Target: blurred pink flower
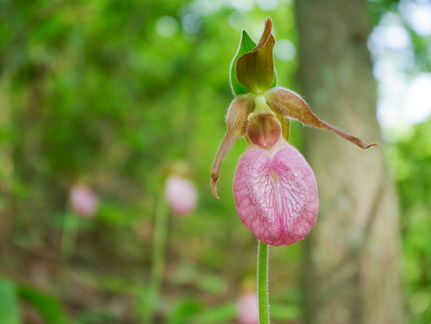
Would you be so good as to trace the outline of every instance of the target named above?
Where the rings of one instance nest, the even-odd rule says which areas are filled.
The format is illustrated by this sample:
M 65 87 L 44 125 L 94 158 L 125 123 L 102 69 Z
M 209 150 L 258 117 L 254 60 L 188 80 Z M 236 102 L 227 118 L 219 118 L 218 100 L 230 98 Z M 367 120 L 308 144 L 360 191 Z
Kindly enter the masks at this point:
M 77 215 L 85 218 L 89 218 L 95 215 L 98 207 L 98 199 L 96 195 L 90 188 L 85 185 L 81 184 L 76 184 L 71 188 L 69 197 L 72 210 Z
M 245 293 L 238 299 L 237 304 L 237 318 L 239 324 L 258 324 L 259 320 L 258 303 L 258 298 L 256 293 Z
M 262 242 L 275 246 L 292 244 L 306 237 L 315 223 L 318 215 L 319 205 L 317 186 L 313 171 L 300 153 L 280 136 L 279 141 L 271 148 L 263 149 L 255 145 L 250 145 L 248 149 L 241 157 L 236 169 L 233 184 L 233 192 L 238 214 L 243 224 Z
M 166 198 L 170 206 L 175 213 L 179 215 L 184 215 L 190 212 L 196 206 L 197 200 L 197 193 L 195 187 L 191 181 L 185 178 L 177 176 L 169 176 L 165 184 L 165 192 Z

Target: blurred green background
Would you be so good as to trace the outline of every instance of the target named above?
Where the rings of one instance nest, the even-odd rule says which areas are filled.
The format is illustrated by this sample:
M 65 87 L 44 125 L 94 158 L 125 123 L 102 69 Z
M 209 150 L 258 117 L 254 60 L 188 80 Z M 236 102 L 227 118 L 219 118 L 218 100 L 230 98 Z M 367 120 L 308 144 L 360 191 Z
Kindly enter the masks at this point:
M 297 89 L 296 33 L 292 1 L 153 0 L 53 0 L 1 0 L 0 5 L 0 52 L 1 58 L 0 91 L 0 244 L 0 316 L 2 324 L 27 323 L 143 323 L 141 312 L 150 275 L 155 213 L 164 200 L 164 182 L 176 161 L 185 161 L 188 166 L 187 175 L 195 185 L 199 196 L 196 208 L 186 217 L 171 216 L 168 221 L 165 271 L 155 318 L 156 323 L 236 323 L 235 302 L 242 293 L 254 288 L 256 239 L 243 226 L 236 215 L 231 190 L 231 181 L 237 160 L 245 148 L 245 141 L 239 141 L 223 162 L 218 201 L 212 196 L 209 185 L 209 168 L 225 131 L 224 117 L 232 96 L 228 80 L 230 62 L 237 48 L 241 31 L 246 29 L 256 41 L 261 34 L 265 17 L 270 16 L 274 22 L 275 60 L 279 85 Z M 389 26 L 401 28 L 409 41 L 406 46 L 385 45 L 375 34 L 371 46 L 382 97 L 379 117 L 387 143 L 387 155 L 400 197 L 404 289 L 409 323 L 431 323 L 431 167 L 431 120 L 425 115 L 412 122 L 387 121 L 385 75 L 392 71 L 409 84 L 419 75 L 429 77 L 431 35 L 413 27 L 406 13 L 410 1 L 368 1 L 369 14 L 379 32 Z M 271 298 L 273 323 L 300 323 L 302 297 L 300 282 L 303 242 L 294 246 L 271 249 Z M 100 204 L 93 218 L 75 218 L 69 202 L 69 190 L 76 182 L 84 183 L 96 193 Z M 299 146 L 302 126 L 293 125 L 293 140 Z

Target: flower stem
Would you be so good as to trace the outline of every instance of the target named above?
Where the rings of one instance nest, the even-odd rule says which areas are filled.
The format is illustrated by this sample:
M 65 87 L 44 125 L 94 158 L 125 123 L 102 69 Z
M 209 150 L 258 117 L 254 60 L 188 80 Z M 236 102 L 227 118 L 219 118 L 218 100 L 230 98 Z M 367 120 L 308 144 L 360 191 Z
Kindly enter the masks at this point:
M 257 268 L 257 287 L 258 297 L 259 319 L 259 324 L 270 324 L 269 305 L 268 282 L 268 266 L 269 246 L 266 244 L 258 240 Z
M 156 205 L 152 254 L 152 259 L 149 282 L 141 297 L 142 308 L 140 312 L 143 323 L 151 323 L 158 304 L 161 286 L 165 268 L 165 251 L 167 239 L 168 229 L 169 211 L 165 198 L 160 198 Z
M 79 217 L 73 213 L 69 211 L 67 211 L 64 216 L 63 231 L 60 248 L 60 261 L 64 267 L 70 255 L 75 249 L 77 237 L 79 229 Z

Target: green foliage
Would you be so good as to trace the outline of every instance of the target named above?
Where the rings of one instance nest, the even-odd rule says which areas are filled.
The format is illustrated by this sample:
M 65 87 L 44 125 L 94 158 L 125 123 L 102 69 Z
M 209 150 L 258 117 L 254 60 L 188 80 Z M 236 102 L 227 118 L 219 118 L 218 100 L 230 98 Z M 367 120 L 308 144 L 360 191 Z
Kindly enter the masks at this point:
M 296 34 L 291 1 L 281 1 L 278 8 L 267 12 L 256 6 L 250 10 L 239 10 L 217 1 L 176 1 L 134 0 L 18 1 L 0 1 L 0 180 L 2 230 L 13 224 L 4 239 L 8 241 L 1 262 L 3 270 L 31 281 L 31 288 L 5 279 L 0 280 L 0 311 L 2 324 L 17 324 L 26 320 L 19 307 L 24 303 L 48 323 L 76 323 L 137 323 L 135 316 L 136 299 L 145 288 L 151 263 L 152 228 L 156 202 L 171 161 L 186 160 L 191 170 L 190 175 L 200 193 L 197 209 L 185 218 L 170 217 L 166 267 L 161 293 L 164 299 L 158 306 L 158 321 L 166 323 L 233 323 L 235 319 L 235 301 L 247 277 L 255 271 L 255 239 L 243 227 L 235 212 L 231 184 L 236 163 L 245 146 L 243 141 L 238 142 L 224 161 L 219 187 L 220 202 L 213 198 L 209 186 L 209 167 L 225 130 L 224 113 L 232 98 L 228 83 L 228 72 L 235 76 L 235 64 L 230 64 L 241 30 L 249 30 L 251 36 L 245 33 L 235 59 L 255 46 L 251 38 L 261 36 L 264 17 L 272 16 L 275 40 L 288 39 L 295 44 Z M 415 324 L 430 323 L 429 305 L 430 275 L 429 207 L 431 150 L 429 143 L 431 124 L 427 123 L 393 147 L 391 162 L 395 165 L 403 211 L 403 229 L 406 281 L 408 285 L 409 304 Z M 286 296 L 286 291 L 297 291 L 302 242 L 287 249 L 275 249 L 271 254 L 271 277 L 282 278 L 286 285 L 271 285 L 274 324 L 298 320 L 301 296 Z M 64 216 L 71 217 L 68 195 L 70 187 L 77 181 L 84 181 L 96 191 L 100 199 L 100 208 L 95 218 L 73 222 L 73 244 L 66 261 L 61 261 L 61 243 L 64 238 Z M 282 61 L 275 55 L 279 84 L 295 89 L 296 60 Z M 381 14 L 389 8 L 395 9 L 394 0 L 369 2 Z M 300 126 L 292 122 L 292 140 L 299 144 Z M 245 90 L 231 77 L 232 88 L 237 95 Z M 426 44 L 413 38 L 421 49 Z
M 108 314 L 105 311 L 91 310 L 80 315 L 77 319 L 74 324 L 91 324 L 96 323 L 113 324 L 117 324 L 118 322 L 114 317 Z
M 411 314 L 411 323 L 423 324 L 431 322 L 431 298 L 429 294 L 431 290 L 431 235 L 431 219 L 428 214 L 431 209 L 431 202 L 429 198 L 431 194 L 431 168 L 431 144 L 429 140 L 431 133 L 431 119 L 413 127 L 399 139 L 396 143 L 392 144 L 389 157 L 394 170 L 400 196 L 401 210 L 401 221 L 403 241 L 403 272 L 407 287 L 409 310 Z
M 243 29 L 262 32 L 262 22 L 269 14 L 277 26 L 276 36 L 294 41 L 295 33 L 291 3 L 283 3 L 275 10 L 263 12 L 257 6 L 249 11 L 236 11 L 230 4 L 168 0 L 162 3 L 153 0 L 137 1 L 103 0 L 81 1 L 5 1 L 0 4 L 0 57 L 3 68 L 0 73 L 0 163 L 9 162 L 13 167 L 13 177 L 10 183 L 14 226 L 9 239 L 17 251 L 7 257 L 4 267 L 17 274 L 28 275 L 23 269 L 33 269 L 40 279 L 31 287 L 18 288 L 19 298 L 48 323 L 58 317 L 57 323 L 66 322 L 63 307 L 77 323 L 115 323 L 136 322 L 135 300 L 147 282 L 151 259 L 152 230 L 155 207 L 164 180 L 170 169 L 171 161 L 186 160 L 192 171 L 190 175 L 199 192 L 198 208 L 186 218 L 170 218 L 167 267 L 161 293 L 163 298 L 173 292 L 172 300 L 157 306 L 161 320 L 191 323 L 227 323 L 234 320 L 236 292 L 240 290 L 244 277 L 255 268 L 255 241 L 238 220 L 231 197 L 231 181 L 236 163 L 245 146 L 244 142 L 238 142 L 224 162 L 218 201 L 212 197 L 209 186 L 209 166 L 225 130 L 224 112 L 232 99 L 228 83 L 228 75 L 238 36 Z M 77 181 L 86 183 L 99 195 L 100 205 L 96 218 L 74 220 L 68 201 L 69 189 Z M 179 268 L 179 262 L 200 265 L 184 283 L 166 279 L 173 270 Z M 284 83 L 293 84 L 292 75 L 296 61 L 278 61 Z M 114 296 L 119 300 L 117 307 L 109 307 L 107 301 Z M 285 254 L 279 254 L 272 262 L 284 263 Z M 9 199 L 3 198 L 1 207 L 9 207 Z M 237 265 L 238 253 L 244 256 L 244 261 Z M 104 278 L 117 278 L 115 286 Z M 274 299 L 282 293 L 274 289 Z M 78 297 L 76 290 L 87 292 Z M 54 292 L 52 296 L 42 291 Z M 61 296 L 62 303 L 54 296 Z
M 368 5 L 370 9 L 370 12 L 374 15 L 375 21 L 375 25 L 377 25 L 379 20 L 383 14 L 387 13 L 389 11 L 396 10 L 396 6 L 399 4 L 400 0 L 368 0 Z
M 62 305 L 60 301 L 54 297 L 31 288 L 23 286 L 20 286 L 18 292 L 20 299 L 26 302 L 35 308 L 41 316 L 46 324 L 66 324 L 70 323 L 67 317 Z
M 0 277 L 0 308 L 1 320 L 2 324 L 17 324 L 21 323 L 21 317 L 19 309 L 18 297 L 17 296 L 16 287 L 14 283 L 6 279 Z

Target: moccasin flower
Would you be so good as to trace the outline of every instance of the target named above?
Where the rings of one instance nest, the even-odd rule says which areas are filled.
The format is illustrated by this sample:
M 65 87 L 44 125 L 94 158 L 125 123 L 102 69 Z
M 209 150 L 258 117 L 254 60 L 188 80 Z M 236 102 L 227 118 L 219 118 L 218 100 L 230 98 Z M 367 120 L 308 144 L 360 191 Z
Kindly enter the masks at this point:
M 237 312 L 237 319 L 239 324 L 259 324 L 258 298 L 257 294 L 253 292 L 248 292 L 239 297 L 236 304 Z
M 174 175 L 170 175 L 166 181 L 165 186 L 165 193 L 168 203 L 173 211 L 178 215 L 185 215 L 191 212 L 195 208 L 197 201 L 197 193 L 195 187 L 192 182 L 188 179 L 184 177 Z
M 317 219 L 319 202 L 316 181 L 313 171 L 303 157 L 294 147 L 287 143 L 290 120 L 297 120 L 306 125 L 329 130 L 363 149 L 378 145 L 374 143 L 368 144 L 363 140 L 325 122 L 316 117 L 307 104 L 299 95 L 288 89 L 277 86 L 272 53 L 275 40 L 272 34 L 272 22 L 268 17 L 265 21 L 265 29 L 257 46 L 244 30 L 239 47 L 231 68 L 231 86 L 236 97 L 229 107 L 226 118 L 227 132 L 218 150 L 211 169 L 211 185 L 213 193 L 217 198 L 217 182 L 219 178 L 221 162 L 238 139 L 245 137 L 249 145 L 246 151 L 241 157 L 236 169 L 233 184 L 233 191 L 237 212 L 244 225 L 262 242 L 271 245 L 289 245 L 303 239 L 309 232 Z
M 74 184 L 69 193 L 69 197 L 71 208 L 75 214 L 81 217 L 86 218 L 90 218 L 96 214 L 98 207 L 98 199 L 94 191 L 89 187 L 83 184 Z
M 184 216 L 190 213 L 195 208 L 198 201 L 198 194 L 195 186 L 191 179 L 191 168 L 188 162 L 184 160 L 177 160 L 175 161 L 170 161 L 165 167 L 167 174 L 164 185 L 164 190 L 166 201 L 173 212 L 179 216 Z

